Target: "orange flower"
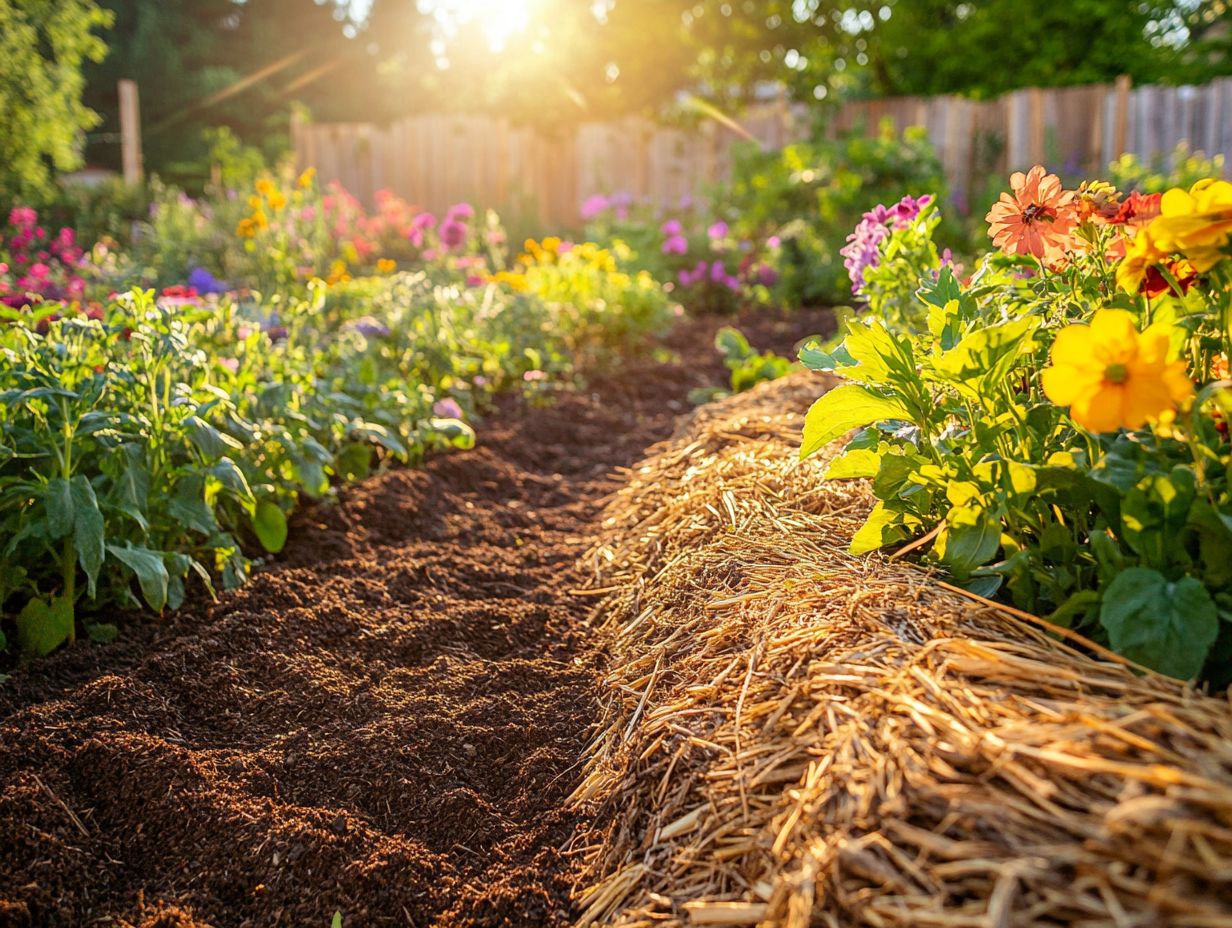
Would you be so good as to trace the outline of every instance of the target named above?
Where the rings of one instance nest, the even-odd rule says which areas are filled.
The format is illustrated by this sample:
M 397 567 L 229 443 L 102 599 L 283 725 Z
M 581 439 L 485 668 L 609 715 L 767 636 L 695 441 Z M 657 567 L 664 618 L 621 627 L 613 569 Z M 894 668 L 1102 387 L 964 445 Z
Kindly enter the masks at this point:
M 1141 225 L 1160 215 L 1162 194 L 1157 194 L 1144 195 L 1135 191 L 1129 194 L 1121 203 L 1115 215 L 1108 220 L 1111 224 L 1125 225 Z
M 1178 259 L 1167 263 L 1167 273 L 1176 284 L 1176 292 L 1159 264 L 1148 267 L 1139 289 L 1140 293 L 1151 298 L 1167 294 L 1172 295 L 1185 295 L 1197 280 L 1197 271 L 1189 261 L 1184 259 Z
M 396 268 L 396 262 L 392 259 L 382 258 L 377 261 L 376 266 L 378 273 L 385 274 L 392 273 Z
M 1072 324 L 1059 331 L 1051 351 L 1052 365 L 1042 372 L 1041 381 L 1045 394 L 1054 404 L 1070 407 L 1070 417 L 1080 426 L 1092 432 L 1110 432 L 1121 428 L 1138 429 L 1150 419 L 1158 419 L 1192 396 L 1193 385 L 1186 374 L 1184 360 L 1170 360 L 1171 337 L 1167 327 L 1158 323 L 1140 334 L 1132 314 L 1123 310 L 1102 309 L 1096 312 L 1089 325 Z
M 1057 175 L 1046 174 L 1044 166 L 1036 165 L 1026 174 L 1017 171 L 1010 177 L 1013 194 L 1003 193 L 986 217 L 990 227 L 989 233 L 995 244 L 1008 254 L 1031 255 L 1051 265 L 1059 263 L 1072 243 L 1070 235 L 1076 223 L 1073 191 L 1063 191 Z

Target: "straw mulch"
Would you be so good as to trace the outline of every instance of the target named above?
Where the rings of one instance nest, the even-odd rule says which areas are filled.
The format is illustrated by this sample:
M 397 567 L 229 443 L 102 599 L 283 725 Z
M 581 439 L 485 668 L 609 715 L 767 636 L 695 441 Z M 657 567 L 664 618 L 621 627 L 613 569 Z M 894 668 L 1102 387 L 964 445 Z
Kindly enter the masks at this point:
M 849 556 L 846 545 L 871 503 L 862 484 L 823 482 L 821 462 L 795 463 L 802 414 L 826 382 L 805 372 L 702 410 L 636 470 L 608 508 L 603 541 L 595 550 L 595 633 L 610 659 L 606 716 L 575 802 L 590 804 L 610 826 L 605 840 L 588 849 L 589 883 L 578 899 L 581 925 L 935 926 L 942 928 L 1067 925 L 1118 928 L 1232 926 L 1232 711 L 1226 699 L 1200 696 L 1176 683 L 1072 650 L 1036 625 L 953 590 L 905 559 Z

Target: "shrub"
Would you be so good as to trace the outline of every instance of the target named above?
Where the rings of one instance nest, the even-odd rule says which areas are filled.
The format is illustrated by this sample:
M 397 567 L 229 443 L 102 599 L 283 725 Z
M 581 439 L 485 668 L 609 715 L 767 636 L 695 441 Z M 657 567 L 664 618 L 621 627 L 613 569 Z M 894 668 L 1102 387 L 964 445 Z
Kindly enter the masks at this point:
M 1232 676 L 1232 504 L 1229 490 L 1228 416 L 1232 413 L 1228 320 L 1232 307 L 1232 184 L 1208 180 L 1158 196 L 1125 195 L 1098 181 L 1071 192 L 1038 168 L 1013 178 L 1013 188 L 988 215 L 999 252 L 983 257 L 969 280 L 938 264 L 927 219 L 881 240 L 880 286 L 860 289 L 869 306 L 836 348 L 809 345 L 801 356 L 808 367 L 841 371 L 850 381 L 822 397 L 808 413 L 802 452 L 806 457 L 854 427 L 860 430 L 828 468 L 829 478 L 869 477 L 878 502 L 851 544 L 856 554 L 914 539 L 926 556 L 975 593 L 998 595 L 1167 675 L 1226 683 Z M 901 312 L 902 293 L 916 287 L 915 311 Z

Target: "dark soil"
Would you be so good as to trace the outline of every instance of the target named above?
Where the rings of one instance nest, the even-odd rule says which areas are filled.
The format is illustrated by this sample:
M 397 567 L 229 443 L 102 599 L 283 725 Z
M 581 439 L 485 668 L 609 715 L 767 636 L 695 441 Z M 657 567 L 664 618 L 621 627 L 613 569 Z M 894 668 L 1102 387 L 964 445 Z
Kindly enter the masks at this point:
M 0 925 L 311 926 L 326 928 L 338 910 L 348 926 L 408 925 L 453 928 L 568 924 L 576 862 L 589 834 L 587 821 L 565 808 L 597 713 L 599 657 L 589 651 L 581 620 L 589 601 L 570 592 L 586 582 L 576 568 L 602 498 L 617 486 L 612 468 L 634 464 L 647 445 L 668 435 L 690 389 L 715 384 L 726 375 L 710 344 L 720 319 L 683 323 L 668 345 L 680 355 L 674 362 L 635 361 L 544 408 L 509 399 L 481 428 L 478 449 L 380 475 L 297 517 L 287 551 L 239 592 L 158 623 L 128 624 L 113 646 L 84 644 L 20 668 L 0 688 Z M 756 346 L 789 351 L 794 341 L 829 324 L 827 313 L 763 314 L 735 320 Z

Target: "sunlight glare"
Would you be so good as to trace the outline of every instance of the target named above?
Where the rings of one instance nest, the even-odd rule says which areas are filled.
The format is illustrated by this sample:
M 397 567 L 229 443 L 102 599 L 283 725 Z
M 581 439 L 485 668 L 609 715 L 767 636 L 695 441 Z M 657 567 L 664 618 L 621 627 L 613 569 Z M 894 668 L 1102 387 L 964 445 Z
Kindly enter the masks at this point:
M 432 14 L 446 34 L 455 34 L 459 28 L 474 23 L 479 25 L 492 51 L 499 52 L 504 50 L 512 36 L 526 31 L 530 22 L 532 0 L 430 0 L 426 3 L 421 2 L 421 9 Z

